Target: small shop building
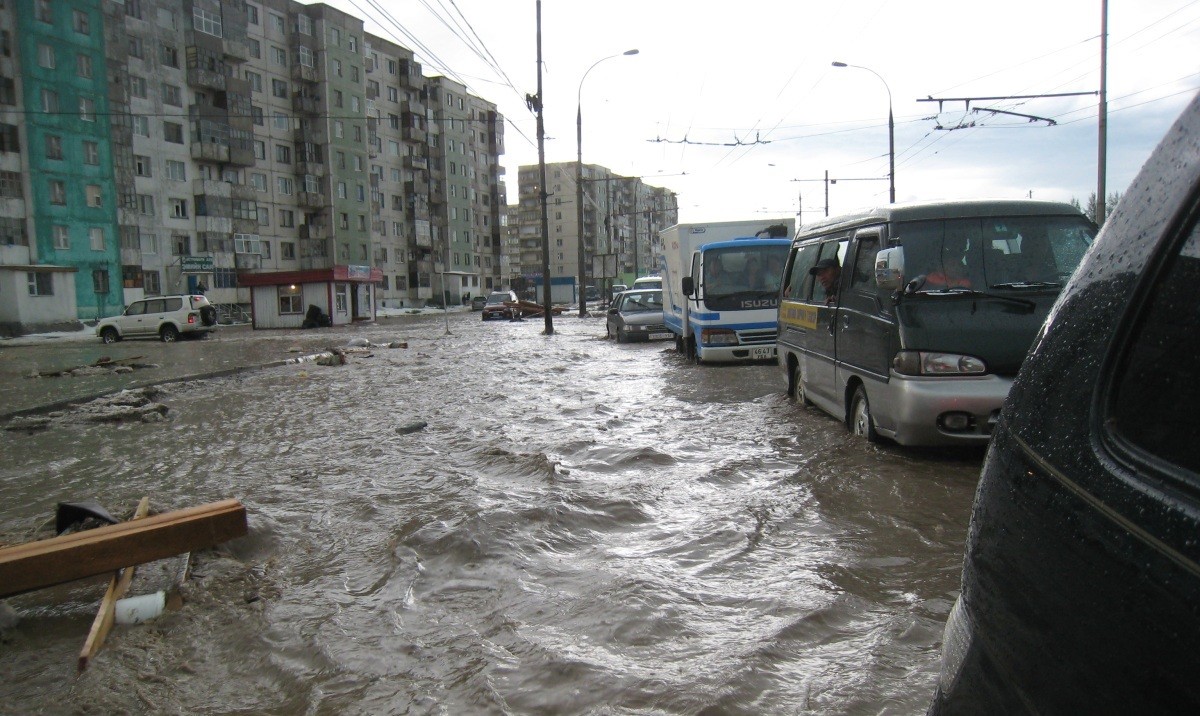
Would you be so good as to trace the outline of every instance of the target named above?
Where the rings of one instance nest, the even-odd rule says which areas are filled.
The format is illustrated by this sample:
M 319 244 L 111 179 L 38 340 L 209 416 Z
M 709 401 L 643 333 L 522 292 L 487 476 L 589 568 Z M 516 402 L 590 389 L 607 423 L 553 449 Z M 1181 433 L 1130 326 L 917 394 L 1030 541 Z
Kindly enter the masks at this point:
M 359 321 L 373 321 L 375 317 L 374 287 L 382 281 L 381 269 L 366 266 L 336 265 L 331 268 L 283 272 L 257 273 L 239 273 L 238 286 L 250 288 L 252 326 L 256 329 L 285 328 L 302 328 L 311 306 L 315 306 L 331 320 L 332 325 L 343 325 Z

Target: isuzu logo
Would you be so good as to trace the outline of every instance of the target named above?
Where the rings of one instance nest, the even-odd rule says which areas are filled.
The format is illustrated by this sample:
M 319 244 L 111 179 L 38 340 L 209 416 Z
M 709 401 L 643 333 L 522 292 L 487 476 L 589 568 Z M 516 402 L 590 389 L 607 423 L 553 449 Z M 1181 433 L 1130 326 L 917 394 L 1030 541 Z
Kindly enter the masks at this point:
M 769 299 L 761 299 L 745 300 L 741 301 L 741 308 L 745 309 L 766 308 L 774 308 L 778 306 L 778 300 L 774 298 Z

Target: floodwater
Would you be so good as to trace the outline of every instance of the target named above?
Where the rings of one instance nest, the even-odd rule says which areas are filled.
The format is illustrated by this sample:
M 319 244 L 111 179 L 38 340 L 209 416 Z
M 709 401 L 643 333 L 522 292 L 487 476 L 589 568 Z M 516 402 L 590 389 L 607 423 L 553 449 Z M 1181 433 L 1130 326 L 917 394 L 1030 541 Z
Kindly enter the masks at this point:
M 250 535 L 197 558 L 183 608 L 144 625 L 116 627 L 89 669 L 77 676 L 75 663 L 105 584 L 94 580 L 9 599 L 20 621 L 0 634 L 0 713 L 517 714 L 923 714 L 935 686 L 943 623 L 957 593 L 966 528 L 982 455 L 868 446 L 827 416 L 789 401 L 776 366 L 692 366 L 668 342 L 620 345 L 604 340 L 603 318 L 557 317 L 554 336 L 544 336 L 542 320 L 484 322 L 468 314 L 426 317 L 389 321 L 354 332 L 375 342 L 406 341 L 409 347 L 352 354 L 348 366 L 287 365 L 226 377 L 163 386 L 159 400 L 170 408 L 164 422 L 108 424 L 56 423 L 47 431 L 0 433 L 0 530 L 9 535 L 45 522 L 59 500 L 94 498 L 124 515 L 146 494 L 156 510 L 178 509 L 233 497 L 248 507 Z M 125 350 L 203 352 L 272 335 L 244 332 L 203 342 L 119 344 Z M 424 430 L 397 430 L 422 420 Z

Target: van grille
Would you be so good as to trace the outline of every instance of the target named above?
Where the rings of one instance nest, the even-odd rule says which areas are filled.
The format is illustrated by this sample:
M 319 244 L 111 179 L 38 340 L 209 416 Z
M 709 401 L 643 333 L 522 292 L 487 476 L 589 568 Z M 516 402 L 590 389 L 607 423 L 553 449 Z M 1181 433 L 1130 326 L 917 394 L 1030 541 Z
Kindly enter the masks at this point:
M 777 337 L 777 330 L 773 329 L 764 329 L 760 330 L 747 330 L 738 332 L 739 342 L 740 345 L 768 345 L 776 343 Z

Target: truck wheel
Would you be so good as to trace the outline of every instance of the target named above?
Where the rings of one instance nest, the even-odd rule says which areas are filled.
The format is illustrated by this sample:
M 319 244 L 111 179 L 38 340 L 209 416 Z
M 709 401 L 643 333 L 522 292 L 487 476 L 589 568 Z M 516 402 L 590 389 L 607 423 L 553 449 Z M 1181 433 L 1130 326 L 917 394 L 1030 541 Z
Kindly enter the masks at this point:
M 179 334 L 178 330 L 172 325 L 168 324 L 163 326 L 160 330 L 160 338 L 162 342 L 167 343 L 175 342 L 178 338 Z
M 103 343 L 108 344 L 112 344 L 120 340 L 120 336 L 116 329 L 110 326 L 103 329 L 100 336 Z
M 874 428 L 873 419 L 870 412 L 869 404 L 865 390 L 862 385 L 857 385 L 851 402 L 850 427 L 853 433 L 863 437 L 870 443 L 876 443 L 880 441 L 880 437 Z
M 792 370 L 791 395 L 795 401 L 806 407 L 813 405 L 812 401 L 808 399 L 806 393 L 802 379 L 800 367 L 798 363 Z

